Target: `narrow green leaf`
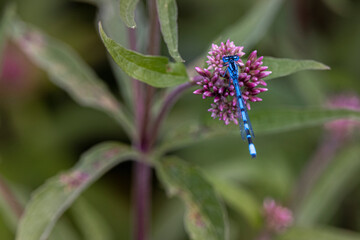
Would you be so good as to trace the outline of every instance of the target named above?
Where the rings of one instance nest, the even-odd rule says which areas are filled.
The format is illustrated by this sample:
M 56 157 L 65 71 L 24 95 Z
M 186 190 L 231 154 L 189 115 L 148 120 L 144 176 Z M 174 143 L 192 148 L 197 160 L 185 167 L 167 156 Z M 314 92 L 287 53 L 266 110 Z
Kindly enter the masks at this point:
M 270 71 L 272 71 L 272 75 L 271 73 L 267 78 L 264 79 L 267 80 L 277 78 L 289 75 L 299 71 L 308 70 L 327 70 L 331 69 L 327 66 L 319 62 L 312 60 L 298 60 L 282 58 L 264 57 L 263 61 L 265 66 L 268 66 Z
M 103 143 L 94 147 L 83 154 L 78 163 L 70 170 L 64 173 L 50 179 L 42 186 L 33 193 L 32 198 L 26 207 L 25 212 L 21 219 L 18 229 L 16 239 L 19 240 L 45 240 L 49 235 L 53 227 L 59 218 L 69 207 L 73 202 L 86 188 L 114 166 L 123 161 L 137 156 L 130 146 L 117 143 Z
M 225 30 L 214 42 L 218 43 L 226 41 L 228 39 L 235 42 L 237 46 L 238 45 L 242 45 L 249 49 L 254 45 L 265 35 L 267 30 L 273 21 L 281 5 L 283 0 L 264 0 L 258 2 L 249 12 L 246 16 L 236 23 L 230 27 Z
M 307 127 L 319 125 L 330 121 L 343 118 L 360 120 L 360 112 L 358 111 L 343 109 L 305 108 L 278 109 L 264 109 L 260 111 L 256 111 L 249 113 L 255 134 L 278 132 L 287 131 Z M 226 126 L 221 122 L 217 121 L 213 121 L 213 119 L 209 119 L 208 122 L 210 127 L 220 132 L 225 131 L 229 134 L 230 132 L 238 135 L 238 126 L 234 125 L 230 126 Z
M 5 10 L 4 14 L 1 19 L 0 26 L 0 67 L 2 64 L 3 54 L 3 50 L 5 46 L 6 40 L 6 30 L 7 26 L 6 22 L 6 12 Z
M 121 0 L 120 3 L 120 15 L 122 19 L 127 26 L 131 28 L 135 28 L 136 26 L 135 20 L 134 19 L 134 15 L 137 3 L 138 3 L 138 0 Z
M 186 209 L 185 224 L 191 239 L 202 240 L 214 240 L 227 239 L 227 222 L 224 209 L 220 203 L 212 187 L 204 178 L 200 171 L 184 162 L 174 157 L 170 157 L 165 159 L 164 159 L 157 164 L 157 172 L 161 181 L 171 195 L 177 194 L 182 198 L 186 205 L 187 211 Z
M 143 55 L 139 53 L 126 49 L 108 37 L 103 30 L 101 24 L 99 24 L 99 28 L 101 36 L 105 46 L 117 64 L 130 76 L 136 79 L 155 87 L 169 87 L 177 85 L 189 81 L 189 79 L 187 75 L 185 66 L 181 63 L 170 63 L 166 57 L 151 56 Z
M 157 0 L 157 7 L 159 19 L 161 30 L 164 40 L 167 45 L 170 54 L 176 61 L 181 62 L 185 61 L 181 57 L 178 51 L 178 36 L 177 15 L 178 17 L 177 9 L 176 0 Z
M 260 134 L 278 132 L 288 131 L 301 128 L 319 125 L 333 120 L 346 118 L 347 119 L 356 119 L 360 121 L 360 112 L 351 110 L 341 109 L 308 108 L 297 108 L 289 109 L 285 108 L 283 109 L 264 109 L 260 111 L 250 111 L 249 114 L 255 134 L 259 135 Z M 163 144 L 157 150 L 159 155 L 160 155 L 167 151 L 185 147 L 194 143 L 202 141 L 206 139 L 232 134 L 240 137 L 238 126 L 234 125 L 230 125 L 226 126 L 223 122 L 217 121 L 213 119 L 209 116 L 205 123 L 198 123 L 198 125 L 182 126 L 178 129 L 174 129 L 167 135 L 164 138 Z
M 15 234 L 19 219 L 18 219 L 17 215 L 14 211 L 13 206 L 9 206 L 9 202 L 5 200 L 4 195 L 0 192 L 0 215 L 4 220 L 11 232 Z M 79 239 L 74 231 L 70 225 L 65 219 L 61 219 L 56 226 L 54 230 L 49 239 L 50 240 L 75 240 Z M 14 196 L 17 202 L 21 203 L 26 201 L 25 192 L 18 189 L 15 189 L 11 183 L 2 179 L 3 184 L 7 184 L 7 185 Z M 22 208 L 22 203 L 21 206 Z
M 328 227 L 305 228 L 300 228 L 296 227 L 290 229 L 283 234 L 280 235 L 275 239 L 280 240 L 359 240 L 360 238 L 360 234 L 358 233 L 340 229 Z
M 9 36 L 9 31 L 10 23 L 15 13 L 15 8 L 14 4 L 8 4 L 3 12 L 3 14 L 0 21 L 0 67 L 2 64 L 3 52 L 4 46 L 5 48 L 6 41 Z
M 208 175 L 207 177 L 208 181 L 212 184 L 215 189 L 223 198 L 227 204 L 240 214 L 244 216 L 249 223 L 253 226 L 256 227 L 260 226 L 261 220 L 262 219 L 261 212 L 261 204 L 257 202 L 254 196 L 251 195 L 251 193 L 240 187 L 235 185 L 229 181 L 222 180 L 213 176 Z
M 83 198 L 79 198 L 73 205 L 71 209 L 76 223 L 83 235 L 84 239 L 89 240 L 105 240 L 116 239 L 112 235 L 109 227 L 104 219 L 90 204 L 90 203 Z
M 269 109 L 258 111 L 251 113 L 250 117 L 253 124 L 254 130 L 257 133 L 278 132 L 282 131 L 286 131 L 306 127 L 319 125 L 333 120 L 345 118 L 350 119 L 355 119 L 360 120 L 360 112 L 358 111 L 343 109 L 336 109 L 314 108 L 294 108 L 292 109 Z
M 298 225 L 311 225 L 320 222 L 326 222 L 336 210 L 342 199 L 359 183 L 358 176 L 360 169 L 360 163 L 359 159 L 360 153 L 360 149 L 358 145 L 354 144 L 341 152 L 330 164 L 321 176 L 296 212 L 296 220 Z
M 133 135 L 134 127 L 132 122 L 129 118 L 130 114 L 127 114 L 123 111 L 125 110 L 108 89 L 87 64 L 70 48 L 66 45 L 56 40 L 51 38 L 38 30 L 18 20 L 13 22 L 14 33 L 14 37 L 22 50 L 41 68 L 48 73 L 54 83 L 69 93 L 79 104 L 95 108 L 104 111 L 117 120 L 122 125 L 129 135 Z

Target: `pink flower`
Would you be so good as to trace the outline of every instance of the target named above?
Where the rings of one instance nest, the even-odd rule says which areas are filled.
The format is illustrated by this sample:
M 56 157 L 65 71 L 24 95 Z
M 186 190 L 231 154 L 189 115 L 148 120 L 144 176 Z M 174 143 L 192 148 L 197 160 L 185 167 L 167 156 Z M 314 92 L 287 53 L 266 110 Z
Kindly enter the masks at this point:
M 236 101 L 236 93 L 233 85 L 229 84 L 230 80 L 228 75 L 224 75 L 226 69 L 222 59 L 224 56 L 235 55 L 242 57 L 245 53 L 241 50 L 245 47 L 241 46 L 236 46 L 229 40 L 225 43 L 221 42 L 220 46 L 213 44 L 208 56 L 208 61 L 206 61 L 208 67 L 204 69 L 197 67 L 195 69 L 199 75 L 193 79 L 201 87 L 192 93 L 202 95 L 203 99 L 208 98 L 213 98 L 214 102 L 208 111 L 211 112 L 211 117 L 224 121 L 226 125 L 232 122 L 238 125 L 238 111 Z M 263 79 L 264 78 L 271 74 L 271 71 L 265 71 L 269 68 L 267 66 L 263 66 L 262 57 L 257 58 L 257 52 L 253 51 L 249 56 L 245 64 L 240 58 L 237 62 L 239 66 L 239 76 L 238 80 L 244 101 L 248 109 L 250 110 L 250 102 L 262 101 L 263 100 L 255 95 L 268 90 L 267 88 L 259 87 L 267 85 Z
M 223 74 L 224 72 L 223 67 L 224 67 L 222 59 L 223 56 L 232 55 L 237 55 L 241 58 L 246 53 L 242 52 L 242 51 L 244 47 L 242 46 L 236 46 L 233 42 L 228 39 L 225 44 L 222 41 L 219 47 L 215 44 L 212 44 L 212 48 L 211 49 L 208 53 L 208 57 L 207 55 L 208 61 L 205 62 L 208 64 L 208 70 L 214 69 L 215 71 L 219 71 Z M 240 58 L 238 62 L 239 63 L 241 67 L 242 66 L 244 65 Z
M 263 206 L 265 219 L 267 228 L 271 231 L 278 232 L 280 232 L 284 230 L 290 226 L 293 222 L 293 217 L 292 212 L 288 209 L 277 204 L 273 199 L 268 198 L 264 200 Z

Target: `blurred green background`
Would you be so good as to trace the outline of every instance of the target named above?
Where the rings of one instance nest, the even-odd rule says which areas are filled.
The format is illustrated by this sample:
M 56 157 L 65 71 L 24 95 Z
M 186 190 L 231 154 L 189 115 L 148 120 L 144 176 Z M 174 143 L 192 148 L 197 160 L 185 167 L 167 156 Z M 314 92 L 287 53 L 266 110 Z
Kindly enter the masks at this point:
M 104 140 L 116 140 L 129 142 L 124 133 L 112 119 L 100 112 L 77 105 L 66 93 L 52 84 L 44 72 L 40 71 L 13 43 L 8 42 L 4 51 L 2 72 L 0 78 L 0 173 L 26 202 L 30 193 L 50 177 L 74 165 L 83 151 Z M 360 0 L 293 0 L 285 1 L 266 34 L 252 49 L 245 48 L 246 54 L 256 48 L 260 55 L 300 59 L 313 59 L 324 63 L 331 67 L 331 71 L 303 72 L 269 82 L 269 91 L 261 95 L 263 102 L 252 105 L 254 112 L 271 107 L 299 107 L 324 106 L 329 99 L 340 94 L 360 94 L 360 71 L 358 57 L 360 50 Z M 291 206 L 294 187 L 301 173 L 328 135 L 322 126 L 277 133 L 258 135 L 256 141 L 259 157 L 255 160 L 248 160 L 248 154 L 238 136 L 208 140 L 173 152 L 184 159 L 234 181 L 251 192 L 260 204 L 267 195 Z M 23 19 L 39 27 L 50 35 L 63 41 L 75 49 L 106 83 L 121 100 L 120 91 L 112 72 L 105 49 L 98 35 L 96 25 L 97 7 L 81 1 L 53 0 L 16 0 L 17 11 Z M 188 64 L 209 49 L 210 41 L 248 12 L 256 1 L 181 0 L 177 2 L 179 13 L 179 51 Z M 129 239 L 131 235 L 131 180 L 132 163 L 127 162 L 114 168 L 99 181 L 86 191 L 83 198 L 106 224 L 115 239 Z M 354 231 L 360 231 L 360 176 L 355 172 L 344 184 L 329 203 L 326 213 L 315 221 L 320 225 L 329 225 Z M 155 178 L 153 182 L 152 212 L 153 216 L 152 231 L 153 239 L 187 239 L 182 224 L 183 207 L 177 199 L 169 200 Z M 168 127 L 211 117 L 207 110 L 209 103 L 188 91 L 176 105 L 169 116 Z M 248 239 L 258 231 L 241 216 L 229 211 L 231 222 L 231 231 L 234 239 Z M 348 145 L 353 148 L 360 147 L 358 129 L 354 129 L 352 135 L 331 157 L 339 160 L 350 151 Z M 77 212 L 72 209 L 62 219 L 71 225 L 75 235 L 79 235 L 79 239 L 86 239 L 76 221 Z M 13 233 L 6 220 L 0 216 L 0 239 L 13 239 Z M 162 55 L 167 55 L 166 45 L 162 44 Z M 2 11 L 8 1 L 2 1 L 0 6 Z M 139 8 L 145 9 L 142 1 Z M 360 161 L 360 156 L 356 156 L 356 162 Z M 337 177 L 332 177 L 335 185 Z

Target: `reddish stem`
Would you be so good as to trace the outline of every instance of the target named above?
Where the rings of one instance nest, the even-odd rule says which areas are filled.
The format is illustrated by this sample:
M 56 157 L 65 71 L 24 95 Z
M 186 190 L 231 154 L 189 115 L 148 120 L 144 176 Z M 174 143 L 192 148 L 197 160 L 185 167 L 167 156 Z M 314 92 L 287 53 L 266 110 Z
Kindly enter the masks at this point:
M 135 80 L 134 85 L 135 116 L 137 127 L 137 139 L 133 141 L 135 146 L 140 152 L 144 153 L 144 159 L 140 159 L 140 161 L 135 163 L 133 193 L 135 203 L 134 208 L 134 240 L 148 240 L 148 236 L 150 211 L 151 187 L 151 168 L 147 163 L 146 154 L 150 150 L 148 130 L 149 124 L 151 121 L 151 117 L 150 113 L 152 101 L 155 90 L 154 88 L 150 86 Z M 160 47 L 160 35 L 158 18 L 155 0 L 148 0 L 150 29 L 149 32 L 149 43 L 147 53 L 153 55 L 158 55 Z M 135 39 L 129 34 L 130 43 L 136 43 Z M 136 47 L 133 45 L 133 51 Z
M 167 95 L 162 106 L 158 115 L 157 116 L 151 129 L 149 146 L 152 147 L 156 140 L 160 129 L 160 127 L 170 109 L 174 104 L 180 95 L 195 84 L 195 82 L 187 82 L 177 87 Z
M 151 183 L 150 185 L 151 177 L 151 168 L 145 163 L 145 159 L 140 159 L 140 162 L 135 163 L 133 174 L 134 178 L 133 180 L 134 220 L 134 240 L 148 240 L 148 228 L 150 203 Z M 135 109 L 134 109 L 137 133 L 133 143 L 135 148 L 144 153 L 147 151 L 146 142 L 146 128 L 147 124 L 146 120 L 148 117 L 148 111 L 145 105 L 146 100 L 144 96 L 146 85 L 136 79 L 132 79 L 133 85 L 133 100 L 135 103 Z M 130 49 L 136 51 L 136 37 L 135 30 L 131 29 L 128 30 L 129 44 Z
M 158 55 L 160 52 L 160 28 L 156 4 L 156 0 L 148 0 L 149 18 L 150 23 L 149 36 L 149 43 L 148 48 L 147 50 L 148 54 L 154 55 Z
M 136 162 L 134 170 L 134 186 L 135 190 L 134 195 L 135 202 L 134 225 L 135 226 L 134 239 L 139 240 L 147 240 L 148 238 L 149 226 L 150 214 L 151 198 L 150 200 L 151 192 L 151 169 L 149 165 L 143 162 Z

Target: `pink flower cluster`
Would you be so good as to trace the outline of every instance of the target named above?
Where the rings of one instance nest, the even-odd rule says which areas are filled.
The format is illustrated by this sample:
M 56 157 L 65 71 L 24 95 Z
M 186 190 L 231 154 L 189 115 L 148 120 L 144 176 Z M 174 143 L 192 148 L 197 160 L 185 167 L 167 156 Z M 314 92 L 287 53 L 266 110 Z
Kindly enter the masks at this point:
M 276 232 L 280 232 L 284 230 L 290 226 L 293 222 L 293 217 L 292 212 L 288 209 L 277 204 L 273 199 L 268 198 L 264 200 L 263 206 L 266 223 L 267 229 Z
M 225 43 L 221 42 L 220 46 L 213 44 L 211 50 L 209 51 L 207 63 L 208 67 L 204 69 L 197 67 L 195 69 L 199 75 L 195 79 L 196 82 L 201 88 L 194 91 L 194 94 L 202 95 L 203 99 L 208 98 L 214 98 L 214 102 L 211 104 L 211 108 L 208 110 L 213 118 L 217 118 L 224 121 L 226 125 L 232 122 L 238 125 L 238 112 L 236 100 L 236 93 L 232 84 L 229 84 L 230 80 L 228 75 L 224 75 L 226 69 L 222 60 L 223 56 L 238 55 L 240 58 L 237 62 L 239 66 L 239 76 L 238 81 L 241 88 L 243 98 L 248 109 L 250 110 L 250 102 L 262 101 L 263 100 L 255 95 L 268 90 L 267 88 L 259 87 L 260 86 L 268 86 L 263 79 L 264 78 L 271 74 L 271 71 L 265 71 L 269 68 L 263 65 L 263 57 L 257 57 L 257 51 L 252 52 L 245 63 L 240 59 L 245 54 L 243 51 L 244 46 L 235 46 L 233 42 L 229 40 Z

